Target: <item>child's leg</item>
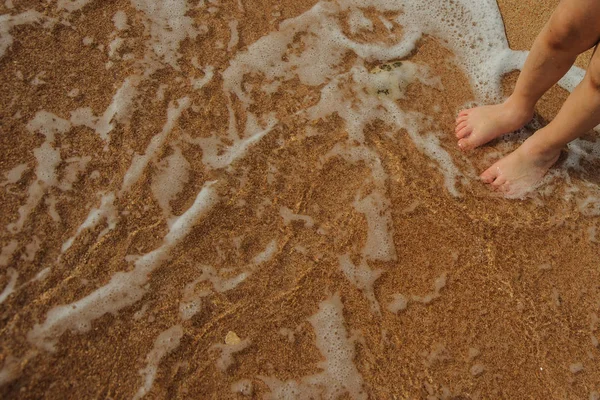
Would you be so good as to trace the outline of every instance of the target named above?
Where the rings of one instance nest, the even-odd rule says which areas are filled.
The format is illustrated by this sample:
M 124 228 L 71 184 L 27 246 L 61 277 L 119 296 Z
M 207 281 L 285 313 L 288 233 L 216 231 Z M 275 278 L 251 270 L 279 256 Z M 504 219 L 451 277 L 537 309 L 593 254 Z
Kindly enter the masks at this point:
M 579 84 L 568 98 L 553 121 L 530 137 L 515 151 L 497 162 L 481 175 L 484 182 L 489 183 L 512 196 L 520 196 L 526 192 L 541 179 L 558 158 L 561 150 L 566 144 L 591 130 L 600 123 L 600 51 L 595 51 L 583 81 Z
M 535 41 L 518 80 L 513 94 L 503 104 L 475 108 L 461 112 L 456 121 L 456 135 L 459 140 L 458 145 L 464 150 L 469 150 L 479 146 L 497 137 L 521 128 L 532 118 L 535 104 L 543 94 L 559 80 L 570 68 L 579 54 L 595 45 L 600 37 L 600 0 L 562 0 L 546 25 Z

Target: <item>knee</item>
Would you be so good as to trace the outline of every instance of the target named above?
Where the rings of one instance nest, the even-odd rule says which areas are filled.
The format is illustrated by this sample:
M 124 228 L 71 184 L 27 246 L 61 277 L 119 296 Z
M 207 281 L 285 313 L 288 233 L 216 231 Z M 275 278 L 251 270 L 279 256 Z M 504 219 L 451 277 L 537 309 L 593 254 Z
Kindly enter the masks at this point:
M 564 50 L 573 51 L 579 46 L 578 39 L 580 36 L 580 27 L 571 19 L 566 18 L 559 15 L 553 15 L 550 21 L 546 27 L 543 36 L 543 40 L 548 47 L 554 50 Z

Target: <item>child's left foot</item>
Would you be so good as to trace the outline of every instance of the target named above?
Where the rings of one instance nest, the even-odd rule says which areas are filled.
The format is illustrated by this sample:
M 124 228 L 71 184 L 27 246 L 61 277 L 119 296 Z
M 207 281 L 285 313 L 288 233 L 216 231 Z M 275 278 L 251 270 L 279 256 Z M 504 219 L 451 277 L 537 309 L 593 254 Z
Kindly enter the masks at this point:
M 558 159 L 560 154 L 560 150 L 545 150 L 542 146 L 538 145 L 540 135 L 536 134 L 528 139 L 517 149 L 507 156 L 498 161 L 481 174 L 481 178 L 485 183 L 490 184 L 493 188 L 502 192 L 508 197 L 515 198 L 521 198 L 535 187 L 541 180 L 550 168 Z

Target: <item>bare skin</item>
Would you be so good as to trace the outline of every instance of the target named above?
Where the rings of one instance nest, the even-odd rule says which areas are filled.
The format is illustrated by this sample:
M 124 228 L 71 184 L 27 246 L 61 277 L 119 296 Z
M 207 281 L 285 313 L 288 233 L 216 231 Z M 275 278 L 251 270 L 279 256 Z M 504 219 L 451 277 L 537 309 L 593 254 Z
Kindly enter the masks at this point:
M 456 135 L 459 140 L 458 145 L 463 150 L 471 150 L 507 133 L 515 131 L 519 129 L 532 119 L 534 111 L 518 104 L 510 98 L 506 102 L 496 105 L 483 106 L 461 111 L 458 116 L 456 122 Z
M 471 150 L 488 142 L 497 137 L 521 128 L 532 118 L 535 105 L 541 96 L 567 72 L 574 62 L 578 54 L 592 47 L 600 38 L 600 26 L 596 23 L 600 17 L 600 2 L 593 0 L 562 0 L 550 20 L 536 39 L 512 95 L 502 104 L 479 107 L 463 111 L 458 116 L 456 122 L 456 132 L 459 147 L 464 150 Z M 535 186 L 558 159 L 561 149 L 570 141 L 582 135 L 600 123 L 600 56 L 596 53 L 593 57 L 584 80 L 569 97 L 556 117 L 550 124 L 537 132 L 512 153 L 494 164 L 481 175 L 482 180 L 511 197 L 521 197 Z

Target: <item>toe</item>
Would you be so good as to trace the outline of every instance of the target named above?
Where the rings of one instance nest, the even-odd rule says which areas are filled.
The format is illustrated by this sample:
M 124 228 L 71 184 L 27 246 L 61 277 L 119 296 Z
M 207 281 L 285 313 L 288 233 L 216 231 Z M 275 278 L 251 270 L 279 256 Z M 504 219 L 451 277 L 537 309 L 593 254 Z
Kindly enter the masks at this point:
M 461 116 L 457 117 L 456 122 L 457 124 L 468 120 L 468 116 L 466 115 Z
M 465 110 L 461 110 L 458 115 L 459 117 L 463 116 L 467 116 L 469 113 L 471 109 L 467 109 Z
M 458 123 L 455 129 L 455 133 L 457 133 L 462 130 L 466 125 L 467 127 L 467 122 L 465 121 Z
M 493 182 L 497 178 L 498 174 L 497 169 L 493 166 L 484 171 L 480 176 L 481 180 L 485 183 L 489 184 Z
M 505 191 L 503 189 L 509 188 L 508 187 L 508 183 L 504 177 L 502 176 L 497 176 L 495 180 L 491 183 L 491 186 L 501 191 Z
M 467 137 L 471 134 L 472 130 L 469 126 L 464 126 L 461 130 L 456 133 L 456 137 L 459 139 L 463 139 Z M 459 142 L 459 146 L 460 148 L 460 144 Z
M 471 141 L 471 136 L 469 136 L 468 133 L 463 132 L 465 131 L 469 131 L 468 127 L 464 130 L 459 133 L 463 134 L 467 137 L 462 138 L 458 141 L 458 145 L 461 150 L 466 151 L 473 149 L 474 147 Z
M 511 185 L 507 182 L 506 182 L 499 187 L 498 190 L 506 195 L 510 195 L 509 196 L 513 193 Z

